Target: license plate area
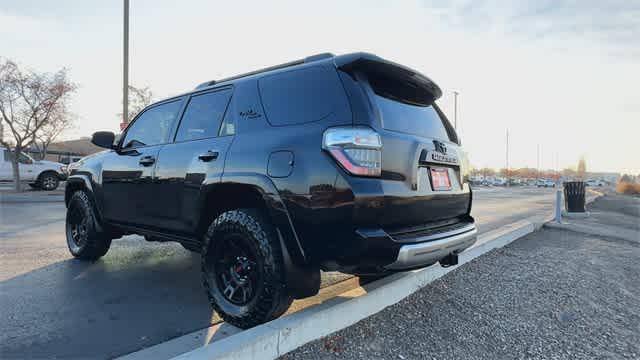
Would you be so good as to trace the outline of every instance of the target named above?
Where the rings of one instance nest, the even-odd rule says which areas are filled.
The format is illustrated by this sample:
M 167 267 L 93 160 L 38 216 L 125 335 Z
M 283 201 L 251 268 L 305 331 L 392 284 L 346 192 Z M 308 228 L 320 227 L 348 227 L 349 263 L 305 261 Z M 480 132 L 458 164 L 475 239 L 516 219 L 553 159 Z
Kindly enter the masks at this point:
M 446 191 L 451 190 L 451 182 L 449 176 L 449 172 L 447 168 L 431 167 L 429 169 L 429 176 L 431 183 L 433 191 Z

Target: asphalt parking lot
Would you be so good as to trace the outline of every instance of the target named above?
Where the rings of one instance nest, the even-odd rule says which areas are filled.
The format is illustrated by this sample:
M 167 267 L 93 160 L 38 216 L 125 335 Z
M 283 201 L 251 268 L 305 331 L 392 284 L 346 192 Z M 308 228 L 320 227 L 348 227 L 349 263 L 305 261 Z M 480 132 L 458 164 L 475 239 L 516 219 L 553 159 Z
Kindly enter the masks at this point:
M 199 258 L 176 244 L 147 243 L 137 236 L 129 236 L 114 242 L 108 255 L 98 262 L 91 264 L 74 261 L 68 253 L 64 238 L 64 205 L 60 202 L 29 202 L 10 201 L 0 203 L 0 300 L 3 310 L 0 314 L 0 342 L 2 358 L 72 357 L 110 358 L 126 354 L 208 326 L 218 319 L 209 306 L 200 284 Z M 494 189 L 476 190 L 473 214 L 477 220 L 480 232 L 486 232 L 525 217 L 537 216 L 541 218 L 551 214 L 554 190 L 532 188 Z
M 579 232 L 556 229 L 545 229 L 531 234 L 501 249 L 497 249 L 455 270 L 398 303 L 350 327 L 304 346 L 282 357 L 286 359 L 621 359 L 640 359 L 640 199 L 609 195 L 594 202 L 590 209 L 593 218 L 583 221 L 569 220 L 576 225 L 595 223 L 610 229 L 610 236 L 595 236 Z M 616 230 L 623 228 L 633 230 L 628 236 L 621 236 Z

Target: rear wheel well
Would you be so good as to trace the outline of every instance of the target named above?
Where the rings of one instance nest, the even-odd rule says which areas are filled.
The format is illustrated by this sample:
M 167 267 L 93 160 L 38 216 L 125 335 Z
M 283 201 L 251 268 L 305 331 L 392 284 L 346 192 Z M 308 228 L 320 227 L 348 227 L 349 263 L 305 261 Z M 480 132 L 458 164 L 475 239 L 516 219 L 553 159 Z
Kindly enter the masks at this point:
M 199 239 L 207 229 L 210 223 L 221 214 L 230 210 L 242 208 L 254 208 L 266 210 L 266 205 L 261 192 L 254 186 L 243 184 L 224 184 L 216 185 L 212 190 L 207 193 L 197 229 L 197 235 Z
M 198 239 L 202 239 L 211 222 L 221 214 L 229 210 L 253 208 L 264 211 L 270 222 L 271 218 L 267 212 L 267 204 L 264 198 L 261 190 L 254 186 L 245 184 L 226 183 L 217 185 L 207 194 L 197 230 Z M 284 266 L 286 273 L 285 277 L 289 294 L 298 299 L 306 297 L 312 296 L 318 293 L 320 285 L 320 272 L 318 266 L 306 265 L 297 265 L 292 262 L 289 252 L 281 237 L 279 237 L 279 244 L 282 250 Z M 276 224 L 273 224 L 274 228 L 278 231 Z

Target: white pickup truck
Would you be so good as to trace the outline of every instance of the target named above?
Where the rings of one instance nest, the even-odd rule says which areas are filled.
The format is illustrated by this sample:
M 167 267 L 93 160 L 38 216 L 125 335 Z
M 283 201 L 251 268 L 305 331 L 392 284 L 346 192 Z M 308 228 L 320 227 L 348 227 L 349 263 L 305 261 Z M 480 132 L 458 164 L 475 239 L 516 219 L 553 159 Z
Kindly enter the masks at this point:
M 65 164 L 44 160 L 38 161 L 25 154 L 21 154 L 19 158 L 19 168 L 21 181 L 27 182 L 31 187 L 46 190 L 54 190 L 59 186 L 59 182 L 66 178 Z M 0 182 L 13 181 L 13 173 L 11 159 L 12 153 L 5 148 L 0 147 Z

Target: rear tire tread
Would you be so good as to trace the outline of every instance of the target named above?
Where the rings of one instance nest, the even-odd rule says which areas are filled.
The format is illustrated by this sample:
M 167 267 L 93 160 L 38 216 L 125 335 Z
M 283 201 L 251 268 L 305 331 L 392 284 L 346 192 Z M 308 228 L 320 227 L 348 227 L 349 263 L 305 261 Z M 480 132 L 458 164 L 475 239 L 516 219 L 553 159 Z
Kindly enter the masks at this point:
M 252 327 L 274 319 L 285 313 L 294 299 L 287 293 L 283 257 L 275 230 L 265 216 L 258 209 L 239 209 L 225 212 L 215 219 L 209 227 L 204 238 L 202 250 L 202 274 L 203 284 L 212 307 L 226 322 L 243 329 Z M 214 284 L 210 284 L 207 280 L 205 266 L 208 252 L 215 238 L 215 233 L 230 230 L 241 232 L 251 237 L 259 248 L 259 256 L 263 258 L 262 270 L 264 277 L 262 284 L 265 288 L 257 294 L 258 298 L 253 307 L 242 316 L 235 316 L 225 313 L 211 294 L 212 291 L 219 291 Z

